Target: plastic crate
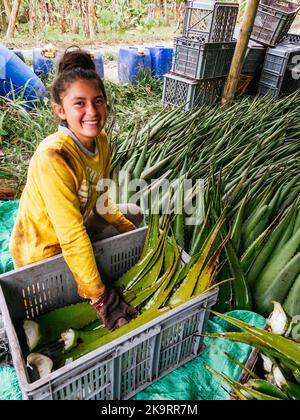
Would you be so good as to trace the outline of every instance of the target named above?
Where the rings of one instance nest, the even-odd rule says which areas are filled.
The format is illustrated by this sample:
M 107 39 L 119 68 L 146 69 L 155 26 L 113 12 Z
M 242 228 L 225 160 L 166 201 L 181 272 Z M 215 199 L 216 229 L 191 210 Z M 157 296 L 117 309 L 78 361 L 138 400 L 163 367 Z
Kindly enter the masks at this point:
M 175 39 L 175 51 L 172 70 L 174 73 L 184 75 L 196 79 L 222 77 L 226 77 L 229 72 L 236 44 L 236 42 L 222 43 L 203 43 L 196 42 L 187 37 L 179 37 Z
M 271 83 L 260 81 L 258 91 L 259 96 L 263 96 L 270 95 L 275 98 L 279 98 L 293 93 L 300 88 L 300 79 L 294 79 L 291 69 L 287 69 L 286 73 L 279 80 L 278 87 L 275 88 L 271 86 Z M 265 74 L 265 81 L 267 78 L 267 74 Z M 269 73 L 269 77 L 271 76 Z
M 14 362 L 24 399 L 43 400 L 117 400 L 128 399 L 158 379 L 200 354 L 203 350 L 203 338 L 193 334 L 203 332 L 209 316 L 206 310 L 216 304 L 218 289 L 208 292 L 167 313 L 52 373 L 46 378 L 36 380 L 34 373 L 27 369 L 25 360 L 28 352 L 22 327 L 22 323 L 25 318 L 32 318 L 54 309 L 78 302 L 77 286 L 62 256 L 61 255 L 0 276 L 0 304 Z M 95 256 L 103 279 L 112 281 L 118 278 L 138 261 L 144 244 L 147 228 L 143 228 L 135 231 L 102 241 L 94 245 Z M 183 263 L 190 259 L 187 254 L 182 252 Z M 47 349 L 52 354 L 56 347 Z
M 261 0 L 255 20 L 253 30 L 251 35 L 251 39 L 268 46 L 275 46 L 279 43 L 284 40 L 299 10 L 299 4 L 285 0 Z
M 299 88 L 299 79 L 293 77 L 293 68 L 300 62 L 300 45 L 290 43 L 288 44 L 281 44 L 274 48 L 269 48 L 267 51 L 259 84 L 258 94 L 261 96 L 265 96 L 267 94 L 272 94 L 272 96 L 277 97 L 293 92 Z
M 266 47 L 259 44 L 255 42 L 250 40 L 249 43 L 246 53 L 242 70 L 242 74 L 254 74 L 258 71 L 259 67 L 263 64 L 267 49 Z
M 226 81 L 226 78 L 209 79 L 200 80 L 200 81 L 170 73 L 165 76 L 163 94 L 163 99 L 162 101 L 165 106 L 169 105 L 181 107 L 186 111 L 190 110 L 190 109 L 204 105 L 214 105 L 220 101 Z
M 238 3 L 226 3 L 210 1 L 210 2 L 187 1 L 184 22 L 184 35 L 201 42 L 231 42 L 233 35 L 237 19 L 239 7 Z
M 290 33 L 286 35 L 282 42 L 284 44 L 300 44 L 300 34 L 294 34 Z

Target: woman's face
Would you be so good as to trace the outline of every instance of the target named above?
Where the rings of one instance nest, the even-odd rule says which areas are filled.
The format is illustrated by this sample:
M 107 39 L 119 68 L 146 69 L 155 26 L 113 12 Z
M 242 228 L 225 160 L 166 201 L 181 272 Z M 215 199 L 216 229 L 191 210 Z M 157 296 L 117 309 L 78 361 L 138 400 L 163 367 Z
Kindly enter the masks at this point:
M 95 81 L 79 80 L 70 85 L 64 94 L 62 100 L 62 105 L 56 104 L 53 105 L 54 112 L 63 120 L 67 121 L 68 127 L 84 145 L 88 145 L 100 134 L 106 123 L 106 102 L 102 91 Z

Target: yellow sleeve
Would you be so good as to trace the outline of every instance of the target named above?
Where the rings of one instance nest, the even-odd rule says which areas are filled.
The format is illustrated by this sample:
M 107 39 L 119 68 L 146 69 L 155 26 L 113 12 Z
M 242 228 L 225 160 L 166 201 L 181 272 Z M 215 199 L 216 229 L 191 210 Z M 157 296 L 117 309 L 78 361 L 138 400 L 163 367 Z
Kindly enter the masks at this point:
M 45 205 L 49 217 L 61 247 L 63 255 L 78 285 L 78 291 L 80 296 L 87 299 L 97 299 L 105 290 L 98 271 L 91 242 L 85 228 L 77 193 L 78 182 L 77 177 L 64 158 L 62 153 L 59 150 L 49 149 L 37 156 L 34 168 L 34 178 Z
M 116 205 L 109 196 L 105 202 L 105 206 L 106 210 L 103 214 L 101 211 L 97 210 L 97 205 L 94 211 L 98 214 L 108 223 L 114 226 L 120 233 L 124 233 L 132 231 L 136 229 L 136 226 L 132 223 L 121 213 Z M 106 160 L 104 174 L 104 179 L 110 179 L 110 154 L 109 145 L 107 141 L 107 146 L 105 151 L 106 155 Z

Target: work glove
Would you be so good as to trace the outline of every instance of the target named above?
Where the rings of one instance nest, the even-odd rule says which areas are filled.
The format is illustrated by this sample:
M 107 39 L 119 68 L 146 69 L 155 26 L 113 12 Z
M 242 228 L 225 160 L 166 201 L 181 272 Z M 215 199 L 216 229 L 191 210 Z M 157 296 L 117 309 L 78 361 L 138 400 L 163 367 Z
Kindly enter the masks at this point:
M 98 318 L 102 321 L 105 327 L 112 331 L 121 327 L 125 325 L 133 319 L 137 317 L 139 314 L 138 310 L 130 306 L 124 302 L 118 290 L 112 288 L 107 290 L 105 294 L 95 303 L 91 303 L 97 313 Z

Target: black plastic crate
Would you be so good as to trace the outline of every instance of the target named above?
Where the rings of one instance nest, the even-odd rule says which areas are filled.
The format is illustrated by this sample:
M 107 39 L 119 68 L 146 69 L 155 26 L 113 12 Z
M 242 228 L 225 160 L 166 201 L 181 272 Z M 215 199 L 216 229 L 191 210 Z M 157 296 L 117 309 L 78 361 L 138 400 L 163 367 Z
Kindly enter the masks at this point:
M 239 7 L 238 3 L 226 3 L 210 1 L 206 2 L 192 1 L 188 1 L 186 5 L 186 9 L 184 23 L 184 35 L 201 42 L 231 42 L 232 40 L 238 14 Z
M 299 8 L 299 4 L 286 0 L 261 0 L 255 20 L 253 30 L 251 35 L 251 39 L 268 46 L 275 46 L 279 43 L 284 40 L 298 12 Z
M 217 104 L 221 99 L 224 88 L 226 82 L 226 78 L 221 78 L 197 80 L 181 76 L 171 73 L 170 73 L 165 76 L 164 84 L 163 97 L 162 103 L 166 106 L 168 105 L 181 107 L 186 111 L 204 105 L 209 105 L 211 106 Z
M 236 44 L 236 42 L 210 43 L 201 43 L 194 41 L 187 37 L 179 37 L 175 39 L 175 50 L 172 71 L 175 73 L 199 80 L 205 78 L 226 77 L 229 72 Z

